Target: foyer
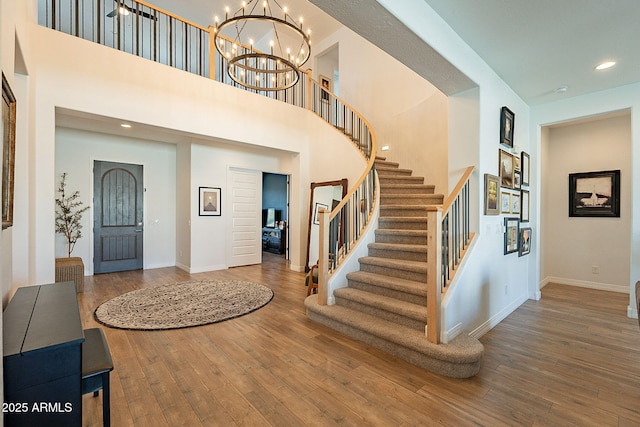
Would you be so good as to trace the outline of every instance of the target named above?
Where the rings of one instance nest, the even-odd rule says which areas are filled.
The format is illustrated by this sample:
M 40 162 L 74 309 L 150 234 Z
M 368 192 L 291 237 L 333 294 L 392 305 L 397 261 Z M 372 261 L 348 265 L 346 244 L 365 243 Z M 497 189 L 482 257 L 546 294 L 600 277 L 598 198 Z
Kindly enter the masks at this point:
M 303 303 L 306 293 L 304 274 L 291 271 L 281 256 L 264 253 L 264 264 L 191 275 L 174 267 L 86 277 L 85 292 L 78 295 L 84 327 L 97 327 L 92 311 L 102 301 L 133 289 L 192 279 L 245 279 L 267 284 L 276 294 L 271 303 L 250 315 L 203 327 L 151 332 L 104 329 L 116 364 L 112 377 L 112 425 L 125 426 L 198 426 L 369 425 L 522 426 L 545 425 L 628 426 L 640 424 L 640 387 L 640 334 L 637 321 L 623 315 L 628 298 L 625 294 L 551 284 L 543 288 L 541 301 L 528 301 L 480 339 L 485 348 L 481 371 L 473 378 L 461 380 L 438 376 L 307 319 Z M 83 398 L 83 426 L 101 426 L 100 401 L 86 394 Z

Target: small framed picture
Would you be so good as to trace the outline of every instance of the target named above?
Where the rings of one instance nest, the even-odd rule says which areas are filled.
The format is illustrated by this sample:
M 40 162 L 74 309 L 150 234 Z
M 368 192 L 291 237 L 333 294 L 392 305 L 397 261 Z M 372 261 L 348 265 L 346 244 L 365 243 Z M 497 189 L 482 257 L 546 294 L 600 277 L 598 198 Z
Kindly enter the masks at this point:
M 530 201 L 529 200 L 530 194 L 528 190 L 521 190 L 521 201 L 520 218 L 521 222 L 529 222 L 530 205 Z
M 528 227 L 526 228 L 520 228 L 519 255 L 520 256 L 528 255 L 530 253 L 531 245 L 531 236 L 532 230 Z
M 510 214 L 511 212 L 511 197 L 510 193 L 502 192 L 500 193 L 501 199 L 501 205 L 500 212 L 503 214 Z
M 569 174 L 569 217 L 620 217 L 620 170 Z
M 500 192 L 499 177 L 489 174 L 485 174 L 484 177 L 485 181 L 484 196 L 484 215 L 500 215 L 500 207 L 499 203 L 500 199 Z
M 514 167 L 513 156 L 509 153 L 503 150 L 499 150 L 499 174 L 501 181 L 501 187 L 512 189 L 514 185 Z
M 511 110 L 504 105 L 501 110 L 500 129 L 500 143 L 513 149 L 513 138 L 515 115 Z
M 521 152 L 521 185 L 530 186 L 530 158 L 529 154 L 525 152 Z
M 516 189 L 520 189 L 521 187 L 521 171 L 516 169 L 514 172 L 513 188 Z
M 319 211 L 325 209 L 323 210 L 327 210 L 329 209 L 328 205 L 321 203 L 316 202 L 315 204 L 314 211 L 313 220 L 313 224 L 319 225 Z
M 332 91 L 333 90 L 332 85 L 332 80 L 329 78 L 323 75 L 319 75 L 319 78 L 321 86 L 322 91 L 321 92 L 321 97 L 322 101 L 327 102 L 329 101 L 330 95 L 329 95 Z
M 221 216 L 221 188 L 205 187 L 199 187 L 199 216 Z
M 520 194 L 511 194 L 511 198 L 510 202 L 511 206 L 511 213 L 514 214 L 520 214 L 521 210 L 521 199 Z
M 505 228 L 504 241 L 504 254 L 514 253 L 518 251 L 519 229 L 519 218 L 505 218 L 504 221 Z

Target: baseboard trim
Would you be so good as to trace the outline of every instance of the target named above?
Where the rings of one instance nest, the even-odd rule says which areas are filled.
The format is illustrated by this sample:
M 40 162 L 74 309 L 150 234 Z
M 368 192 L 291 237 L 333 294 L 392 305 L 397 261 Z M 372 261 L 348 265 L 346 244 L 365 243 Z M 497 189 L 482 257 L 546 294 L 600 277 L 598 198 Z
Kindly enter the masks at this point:
M 526 295 L 521 296 L 523 297 L 518 298 L 498 313 L 489 319 L 477 328 L 472 331 L 469 335 L 474 338 L 478 339 L 497 325 L 525 302 L 529 299 Z
M 543 280 L 541 288 L 545 286 L 549 283 L 555 283 L 559 284 L 587 288 L 621 293 L 630 294 L 630 289 L 628 286 L 585 281 L 563 278 L 552 276 L 548 276 Z
M 191 274 L 221 270 L 225 270 L 229 268 L 225 265 L 214 265 L 210 266 L 207 266 L 195 269 L 190 269 L 187 271 Z

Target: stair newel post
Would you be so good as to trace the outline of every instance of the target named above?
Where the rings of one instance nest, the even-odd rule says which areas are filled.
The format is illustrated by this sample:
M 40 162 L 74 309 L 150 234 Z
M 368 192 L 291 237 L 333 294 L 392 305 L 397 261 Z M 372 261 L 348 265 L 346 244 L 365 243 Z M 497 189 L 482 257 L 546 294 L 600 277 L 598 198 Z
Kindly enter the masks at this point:
M 322 208 L 319 212 L 319 248 L 318 271 L 318 305 L 326 305 L 328 301 L 328 284 L 329 262 L 329 220 L 330 212 Z
M 440 344 L 441 312 L 441 304 L 442 286 L 441 282 L 442 272 L 442 246 L 441 242 L 442 226 L 442 207 L 433 207 L 427 208 L 427 317 L 427 324 L 425 329 L 427 338 L 431 343 Z

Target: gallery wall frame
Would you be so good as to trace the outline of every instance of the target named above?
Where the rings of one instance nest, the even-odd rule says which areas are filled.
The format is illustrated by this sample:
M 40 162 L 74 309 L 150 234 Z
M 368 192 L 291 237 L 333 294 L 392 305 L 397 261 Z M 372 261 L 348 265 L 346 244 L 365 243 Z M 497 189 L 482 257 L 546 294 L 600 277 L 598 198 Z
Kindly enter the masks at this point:
M 530 254 L 531 246 L 532 229 L 529 227 L 524 227 L 520 229 L 519 242 L 519 249 L 518 251 L 519 257 Z
M 521 198 L 520 221 L 528 224 L 530 215 L 530 192 L 527 190 L 521 190 Z
M 484 174 L 484 215 L 500 215 L 500 190 L 499 177 L 491 174 Z
M 521 185 L 528 186 L 530 185 L 530 158 L 529 154 L 523 151 L 521 154 Z
M 15 156 L 16 109 L 16 99 L 3 72 L 2 75 L 2 123 L 0 131 L 2 132 L 2 186 L 1 190 L 2 200 L 2 230 L 13 226 L 14 199 Z
M 221 188 L 215 187 L 199 187 L 199 216 L 221 216 Z
M 500 143 L 508 147 L 513 148 L 513 138 L 515 119 L 515 115 L 508 107 L 504 106 L 501 108 L 500 121 Z
M 569 217 L 620 217 L 620 170 L 603 171 L 569 174 Z
M 511 212 L 511 194 L 506 192 L 501 192 L 500 195 L 500 213 L 505 214 L 510 214 Z
M 514 185 L 514 166 L 513 155 L 503 150 L 499 150 L 499 168 L 500 186 L 504 188 L 513 189 Z
M 519 246 L 519 227 L 520 223 L 518 218 L 508 217 L 504 219 L 504 225 L 505 229 L 504 236 L 504 255 L 508 254 L 518 252 Z

